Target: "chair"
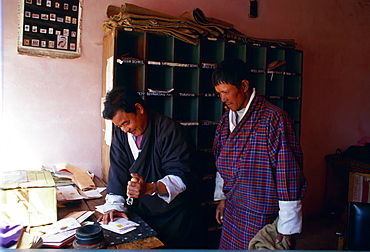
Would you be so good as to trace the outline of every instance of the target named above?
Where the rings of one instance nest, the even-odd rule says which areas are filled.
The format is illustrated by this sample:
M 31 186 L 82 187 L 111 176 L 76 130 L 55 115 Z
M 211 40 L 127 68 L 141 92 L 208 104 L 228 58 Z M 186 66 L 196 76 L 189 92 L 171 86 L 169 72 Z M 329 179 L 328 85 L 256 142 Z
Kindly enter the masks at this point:
M 344 243 L 343 250 L 370 250 L 370 203 L 348 202 L 347 218 L 345 226 L 344 237 Z

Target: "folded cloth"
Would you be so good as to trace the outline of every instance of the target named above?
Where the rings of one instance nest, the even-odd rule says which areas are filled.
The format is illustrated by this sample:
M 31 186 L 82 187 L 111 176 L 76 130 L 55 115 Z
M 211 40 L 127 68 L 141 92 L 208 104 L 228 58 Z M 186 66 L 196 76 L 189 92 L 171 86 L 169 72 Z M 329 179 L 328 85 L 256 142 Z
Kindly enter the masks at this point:
M 290 249 L 285 239 L 284 237 L 280 243 L 275 243 L 276 238 L 278 234 L 277 230 L 277 226 L 278 218 L 271 224 L 268 224 L 263 227 L 252 239 L 249 243 L 248 250 L 288 250 Z
M 126 4 L 121 5 L 121 7 L 118 7 L 111 5 L 108 6 L 107 13 L 108 18 L 110 18 L 115 15 L 117 15 L 121 12 L 122 13 L 128 13 L 140 15 L 145 16 L 153 16 L 161 18 L 176 19 L 176 17 L 170 15 L 155 11 L 149 9 L 134 5 L 135 4 L 124 3 Z
M 106 14 L 109 19 L 103 22 L 103 29 L 105 33 L 108 33 L 115 28 L 120 27 L 134 29 L 140 31 L 158 32 L 172 36 L 185 42 L 197 45 L 199 42 L 199 37 L 225 38 L 231 40 L 236 40 L 245 42 L 271 45 L 294 48 L 295 44 L 294 40 L 288 39 L 283 40 L 273 39 L 261 39 L 249 37 L 246 36 L 234 28 L 233 25 L 225 21 L 210 17 L 206 17 L 202 10 L 196 8 L 189 12 L 186 12 L 179 17 L 177 17 L 145 8 L 137 6 L 133 4 L 126 3 L 119 7 L 111 5 L 108 6 Z
M 245 37 L 242 33 L 233 28 L 233 25 L 224 21 L 206 16 L 203 12 L 203 11 L 198 8 L 196 8 L 192 10 L 193 11 L 183 13 L 180 18 L 182 18 L 195 23 L 202 27 L 203 29 L 207 28 L 208 29 L 214 30 L 215 33 L 219 35 L 223 35 L 228 36 L 232 35 L 234 36 L 238 35 L 242 37 L 241 38 Z
M 184 19 L 154 11 L 131 4 L 126 3 L 119 7 L 109 5 L 107 11 L 107 15 L 110 20 L 103 22 L 103 30 L 107 33 L 116 27 L 122 27 L 131 28 L 137 30 L 163 33 L 174 37 L 191 44 L 198 44 L 199 35 L 204 35 L 204 31 L 195 24 L 188 23 Z
M 184 36 L 190 34 L 199 36 L 224 37 L 228 30 L 233 30 L 232 25 L 226 22 L 211 18 L 207 18 L 201 10 L 197 8 L 190 12 L 184 14 L 180 17 L 176 17 L 166 14 L 130 4 L 125 3 L 120 7 L 109 5 L 107 9 L 107 17 L 111 20 L 103 22 L 103 28 L 107 34 L 112 28 L 122 26 L 136 29 L 139 28 L 131 24 L 141 21 L 138 20 L 147 20 L 146 23 L 142 23 L 141 29 L 152 30 L 154 23 L 155 25 L 154 29 L 162 31 L 163 33 L 167 34 L 167 27 L 179 30 L 173 30 L 169 33 L 177 38 L 177 31 L 179 34 L 180 39 L 184 40 Z M 183 26 L 189 27 L 186 31 L 180 31 Z M 185 42 L 194 43 L 192 38 Z M 117 25 L 111 22 L 117 22 Z M 238 32 L 238 34 L 242 34 Z
M 190 27 L 180 23 L 173 23 L 167 22 L 166 24 L 157 20 L 149 19 L 151 20 L 134 20 L 130 18 L 126 18 L 119 21 L 107 20 L 109 21 L 104 21 L 103 26 L 105 33 L 108 33 L 115 28 L 123 27 L 133 29 L 137 31 L 150 32 L 156 32 L 172 36 L 184 42 L 196 45 L 199 43 L 199 33 L 193 28 L 195 27 Z

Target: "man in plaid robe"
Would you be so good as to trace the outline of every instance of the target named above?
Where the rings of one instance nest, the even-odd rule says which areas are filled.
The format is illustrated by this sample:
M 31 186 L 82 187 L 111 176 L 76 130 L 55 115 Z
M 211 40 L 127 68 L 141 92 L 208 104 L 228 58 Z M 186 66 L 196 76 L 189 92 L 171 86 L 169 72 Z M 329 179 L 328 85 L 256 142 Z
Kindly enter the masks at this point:
M 216 160 L 217 173 L 215 196 L 215 200 L 221 200 L 216 211 L 216 218 L 218 222 L 223 224 L 219 249 L 236 250 L 248 249 L 249 242 L 266 224 L 270 224 L 278 217 L 278 235 L 275 242 L 280 242 L 284 238 L 290 246 L 293 246 L 292 235 L 301 232 L 302 224 L 301 199 L 305 196 L 306 186 L 306 180 L 303 173 L 302 164 L 303 155 L 295 134 L 292 122 L 284 111 L 268 102 L 251 86 L 248 69 L 242 60 L 226 60 L 220 64 L 213 74 L 212 78 L 215 89 L 219 94 L 221 99 L 229 108 L 222 117 L 216 130 L 213 148 Z

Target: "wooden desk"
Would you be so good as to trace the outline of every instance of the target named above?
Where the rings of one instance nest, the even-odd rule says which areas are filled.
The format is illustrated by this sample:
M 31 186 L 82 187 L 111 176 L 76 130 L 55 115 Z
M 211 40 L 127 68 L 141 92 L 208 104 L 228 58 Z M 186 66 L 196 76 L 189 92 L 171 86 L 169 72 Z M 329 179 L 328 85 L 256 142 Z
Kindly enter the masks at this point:
M 91 199 L 83 200 L 76 202 L 61 204 L 58 205 L 58 219 L 62 218 L 68 214 L 75 211 L 95 211 L 95 212 L 88 220 L 96 220 L 102 213 L 96 212 L 94 207 L 98 205 L 103 205 L 105 202 L 105 197 L 106 191 L 103 192 L 103 197 L 98 199 Z M 154 237 L 150 237 L 130 242 L 116 245 L 107 247 L 109 249 L 151 249 L 160 247 L 164 245 L 158 238 Z M 106 185 L 103 181 L 96 177 L 95 176 L 94 182 L 97 187 L 106 187 Z

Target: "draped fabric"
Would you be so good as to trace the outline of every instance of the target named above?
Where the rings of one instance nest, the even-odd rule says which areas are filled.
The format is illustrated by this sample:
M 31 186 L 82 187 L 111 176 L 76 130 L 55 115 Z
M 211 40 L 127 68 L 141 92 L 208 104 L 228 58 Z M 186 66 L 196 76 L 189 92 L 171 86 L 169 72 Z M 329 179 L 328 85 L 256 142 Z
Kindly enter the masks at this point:
M 214 143 L 214 150 L 217 168 L 224 181 L 224 192 L 227 199 L 226 204 L 225 215 L 220 245 L 220 249 L 247 249 L 249 241 L 263 226 L 272 222 L 277 217 L 279 208 L 279 201 L 293 201 L 303 199 L 306 189 L 306 182 L 302 167 L 303 156 L 296 138 L 292 122 L 284 111 L 268 102 L 257 92 L 256 96 L 244 117 L 232 132 L 229 131 L 229 110 L 224 114 L 217 128 Z
M 285 238 L 284 237 L 280 243 L 275 243 L 275 240 L 278 234 L 277 229 L 277 225 L 278 219 L 276 219 L 272 224 L 268 224 L 262 228 L 250 242 L 249 245 L 249 250 L 289 250 L 290 248 Z
M 173 16 L 134 5 L 134 4 L 125 3 L 119 7 L 111 5 L 107 7 L 107 17 L 110 19 L 103 22 L 103 29 L 106 34 L 115 28 L 125 28 L 134 29 L 138 31 L 156 32 L 166 34 L 188 43 L 197 45 L 200 37 L 225 38 L 244 42 L 264 44 L 292 48 L 296 47 L 294 39 L 272 39 L 248 37 L 233 27 L 233 25 L 222 20 L 206 16 L 201 9 L 195 8 L 191 11 L 183 13 L 180 17 Z
M 194 147 L 184 128 L 179 124 L 169 118 L 152 111 L 148 111 L 149 115 L 149 124 L 144 133 L 141 144 L 141 153 L 135 161 L 130 149 L 127 138 L 127 134 L 122 131 L 117 127 L 115 128 L 111 146 L 110 159 L 111 166 L 109 172 L 107 192 L 126 197 L 126 191 L 127 183 L 131 178 L 130 173 L 136 173 L 142 176 L 146 183 L 155 182 L 167 175 L 175 175 L 181 178 L 186 186 L 186 190 L 178 195 L 175 199 L 168 204 L 162 199 L 155 195 L 154 196 L 146 195 L 134 200 L 133 206 L 128 206 L 128 210 L 136 213 L 149 224 L 152 228 L 158 232 L 158 236 L 167 246 L 174 243 L 179 244 L 190 236 L 193 223 L 192 206 L 190 199 L 194 183 L 194 178 L 191 168 L 195 166 L 192 164 Z

